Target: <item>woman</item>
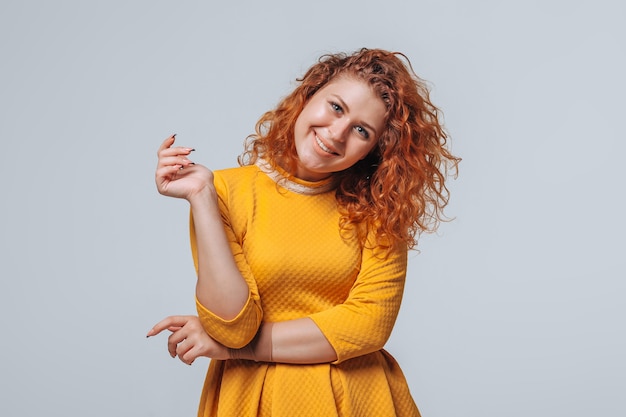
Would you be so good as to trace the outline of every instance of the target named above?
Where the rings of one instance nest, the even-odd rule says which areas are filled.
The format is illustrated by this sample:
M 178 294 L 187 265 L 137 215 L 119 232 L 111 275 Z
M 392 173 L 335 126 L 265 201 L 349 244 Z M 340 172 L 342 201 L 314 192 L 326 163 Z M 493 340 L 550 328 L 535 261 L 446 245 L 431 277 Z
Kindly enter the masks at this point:
M 148 337 L 169 328 L 168 350 L 189 365 L 199 356 L 212 357 L 201 399 L 199 416 L 420 416 L 405 379 L 395 360 L 383 348 L 393 327 L 400 306 L 406 273 L 407 249 L 413 248 L 420 233 L 436 229 L 448 200 L 445 176 L 460 161 L 446 149 L 446 135 L 423 82 L 414 74 L 404 54 L 364 49 L 350 55 L 325 55 L 309 69 L 293 92 L 274 109 L 262 116 L 239 159 L 240 167 L 213 172 L 187 158 L 194 149 L 174 146 L 175 136 L 165 139 L 158 152 L 157 188 L 163 195 L 187 199 L 191 207 L 191 245 L 197 273 L 196 301 L 198 316 L 170 316 L 153 327 Z

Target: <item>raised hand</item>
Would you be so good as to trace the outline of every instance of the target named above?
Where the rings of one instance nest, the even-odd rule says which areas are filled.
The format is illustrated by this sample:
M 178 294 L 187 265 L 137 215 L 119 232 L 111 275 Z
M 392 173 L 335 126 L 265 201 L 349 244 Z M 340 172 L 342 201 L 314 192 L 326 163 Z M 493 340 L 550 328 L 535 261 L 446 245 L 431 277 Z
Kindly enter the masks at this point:
M 197 316 L 169 316 L 155 325 L 148 333 L 147 337 L 155 336 L 164 330 L 168 330 L 172 332 L 168 339 L 168 349 L 169 353 L 173 358 L 177 356 L 184 363 L 191 365 L 195 359 L 201 356 L 217 359 L 225 360 L 230 358 L 229 349 L 218 343 L 207 334 L 203 328 Z
M 172 135 L 163 142 L 159 148 L 158 153 L 158 162 L 155 177 L 156 185 L 160 194 L 167 196 L 189 200 L 196 195 L 208 190 L 214 190 L 213 185 L 213 173 L 205 167 L 194 163 L 188 157 L 193 150 L 192 148 L 178 146 L 174 147 L 175 135 Z

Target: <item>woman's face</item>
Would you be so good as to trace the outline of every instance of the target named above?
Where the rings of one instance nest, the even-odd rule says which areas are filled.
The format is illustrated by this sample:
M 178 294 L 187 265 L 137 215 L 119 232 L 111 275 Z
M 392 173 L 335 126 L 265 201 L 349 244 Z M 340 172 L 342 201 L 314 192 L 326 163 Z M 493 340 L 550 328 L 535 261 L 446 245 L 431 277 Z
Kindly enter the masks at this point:
M 383 102 L 365 82 L 349 77 L 338 77 L 327 84 L 311 97 L 296 120 L 294 132 L 295 143 L 298 159 L 296 177 L 308 181 L 317 181 L 328 177 L 333 173 L 347 169 L 366 156 L 373 149 L 384 129 L 386 108 Z

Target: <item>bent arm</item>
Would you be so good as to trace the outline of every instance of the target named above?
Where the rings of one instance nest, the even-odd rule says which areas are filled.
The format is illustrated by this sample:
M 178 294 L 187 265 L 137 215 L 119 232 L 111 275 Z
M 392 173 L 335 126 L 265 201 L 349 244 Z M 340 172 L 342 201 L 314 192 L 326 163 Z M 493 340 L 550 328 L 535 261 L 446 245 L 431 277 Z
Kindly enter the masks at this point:
M 158 159 L 155 180 L 159 193 L 170 197 L 187 199 L 191 206 L 192 217 L 195 221 L 191 228 L 192 249 L 197 275 L 196 295 L 199 307 L 199 317 L 206 332 L 217 341 L 227 346 L 238 347 L 246 345 L 255 335 L 260 324 L 262 313 L 256 285 L 250 276 L 245 277 L 236 266 L 240 260 L 235 259 L 231 250 L 231 241 L 236 244 L 227 234 L 226 220 L 227 214 L 223 214 L 213 172 L 201 165 L 193 163 L 188 157 L 193 148 L 174 146 L 175 134 L 163 141 L 158 151 Z M 236 328 L 237 332 L 225 330 Z
M 196 288 L 196 305 L 199 318 L 207 334 L 220 343 L 230 348 L 240 348 L 248 344 L 257 333 L 263 316 L 259 294 L 255 279 L 246 260 L 240 237 L 235 233 L 229 210 L 229 193 L 228 186 L 221 175 L 217 174 L 214 179 L 215 202 L 210 200 L 211 206 L 205 207 L 206 201 L 192 202 L 190 217 L 190 233 L 191 251 L 198 277 Z
M 343 303 L 321 312 L 308 316 L 317 325 L 333 347 L 337 355 L 336 363 L 377 351 L 383 348 L 392 332 L 400 307 L 403 295 L 407 264 L 407 252 L 405 244 L 397 244 L 385 258 L 381 258 L 379 249 L 364 249 L 360 273 L 351 289 L 347 300 Z
M 206 193 L 196 196 L 190 201 L 197 255 L 197 268 L 198 278 L 196 288 L 196 298 L 205 308 L 224 320 L 232 320 L 239 314 L 248 300 L 250 291 L 248 285 L 236 265 L 225 231 L 214 190 L 213 193 Z

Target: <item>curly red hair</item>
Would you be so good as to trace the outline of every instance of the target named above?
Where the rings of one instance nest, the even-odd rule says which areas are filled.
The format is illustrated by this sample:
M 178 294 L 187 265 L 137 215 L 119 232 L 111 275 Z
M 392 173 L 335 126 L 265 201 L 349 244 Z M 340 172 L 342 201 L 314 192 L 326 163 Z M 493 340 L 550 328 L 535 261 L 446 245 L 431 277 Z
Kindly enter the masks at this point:
M 452 155 L 447 148 L 447 135 L 440 120 L 440 111 L 430 100 L 426 83 L 415 74 L 407 57 L 403 53 L 364 48 L 350 55 L 341 53 L 324 55 L 299 79 L 297 87 L 272 110 L 265 113 L 256 124 L 255 134 L 249 136 L 244 151 L 238 160 L 241 165 L 254 164 L 260 156 L 273 165 L 281 165 L 288 173 L 296 172 L 297 155 L 294 140 L 294 127 L 297 119 L 308 100 L 322 87 L 338 76 L 347 76 L 366 82 L 386 105 L 386 128 L 379 138 L 377 144 L 367 157 L 345 170 L 334 174 L 337 182 L 336 198 L 342 211 L 341 228 L 348 231 L 353 225 L 364 241 L 367 231 L 374 231 L 380 242 L 387 242 L 386 246 L 402 243 L 413 249 L 421 232 L 433 232 L 444 219 L 443 209 L 449 202 L 449 191 L 445 183 L 448 173 L 452 170 L 456 173 L 460 159 Z

